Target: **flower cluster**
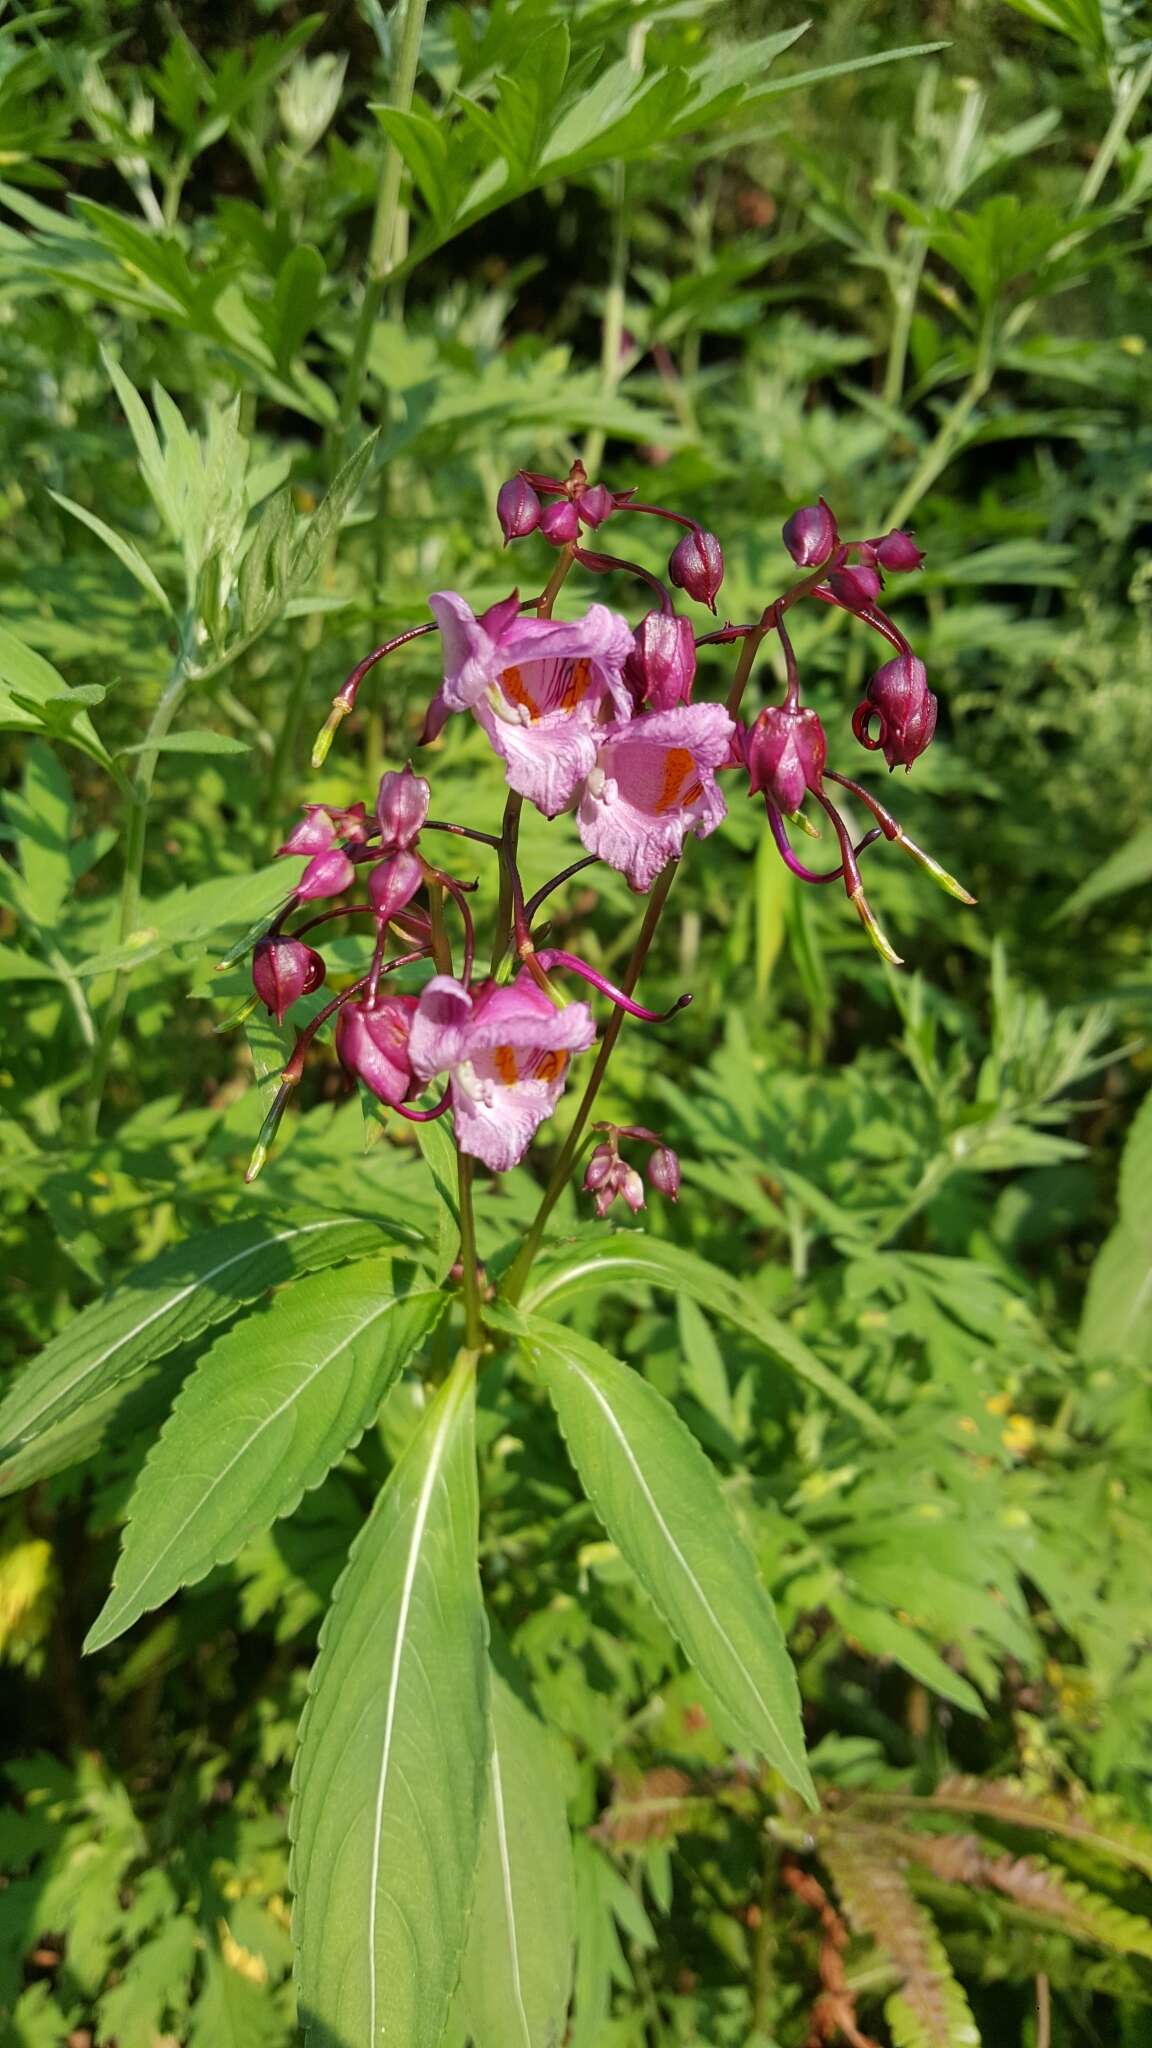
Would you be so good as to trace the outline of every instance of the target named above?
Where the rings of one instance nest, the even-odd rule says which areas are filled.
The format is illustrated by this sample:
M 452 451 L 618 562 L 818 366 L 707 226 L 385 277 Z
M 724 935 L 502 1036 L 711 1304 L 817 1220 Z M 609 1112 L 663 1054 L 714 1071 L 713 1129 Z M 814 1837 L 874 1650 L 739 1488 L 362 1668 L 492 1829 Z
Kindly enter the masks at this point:
M 312 757 L 317 766 L 376 664 L 427 633 L 439 632 L 443 678 L 426 712 L 420 745 L 431 746 L 455 715 L 474 718 L 502 763 L 509 794 L 501 835 L 430 817 L 430 783 L 410 766 L 383 775 L 373 808 L 309 805 L 278 851 L 307 859 L 293 893 L 254 947 L 254 994 L 278 1021 L 326 982 L 326 960 L 306 936 L 342 917 L 371 916 L 376 939 L 363 971 L 303 1023 L 249 1171 L 257 1172 L 318 1029 L 334 1018 L 336 1052 L 347 1073 L 398 1115 L 422 1122 L 451 1112 L 457 1148 L 499 1172 L 516 1165 L 562 1093 L 572 1059 L 592 1047 L 597 1028 L 587 999 L 568 996 L 558 976 L 576 975 L 612 1005 L 604 1039 L 562 1163 L 571 1165 L 622 1016 L 664 1021 L 631 996 L 657 916 L 688 837 L 707 838 L 727 816 L 720 777 L 734 774 L 764 804 L 769 828 L 790 871 L 806 883 L 840 882 L 881 954 L 897 962 L 864 896 L 859 858 L 879 838 L 898 845 L 962 901 L 972 901 L 861 784 L 828 765 L 828 740 L 817 712 L 805 703 L 785 615 L 803 599 L 849 611 L 891 649 L 849 721 L 857 742 L 907 770 L 932 741 L 938 709 L 922 663 L 880 603 L 886 576 L 914 572 L 924 559 L 912 536 L 899 529 L 871 539 L 845 540 L 826 501 L 795 511 L 783 528 L 783 543 L 801 575 L 749 624 L 726 623 L 700 634 L 673 603 L 672 586 L 714 611 L 725 572 L 720 541 L 684 515 L 590 483 L 578 462 L 565 480 L 522 471 L 501 487 L 496 509 L 506 544 L 539 533 L 558 553 L 543 595 L 524 602 L 517 591 L 479 613 L 451 589 L 430 595 L 431 621 L 413 626 L 362 660 L 337 695 Z M 534 920 L 553 890 L 596 861 L 606 862 L 652 901 L 623 989 L 615 987 L 581 958 L 537 943 Z M 680 1163 L 653 1131 L 604 1125 L 583 1181 L 602 1216 L 618 1197 L 634 1210 L 644 1205 L 644 1179 L 620 1152 L 621 1139 L 650 1146 L 648 1184 L 675 1200 Z M 489 975 L 476 976 L 471 890 L 426 852 L 429 833 L 484 845 L 499 861 L 501 905 Z M 527 801 L 549 819 L 571 811 L 587 854 L 526 898 L 517 855 L 518 810 Z M 652 517 L 681 527 L 663 581 L 635 563 L 585 547 L 586 534 L 622 517 Z M 571 568 L 637 577 L 657 599 L 636 625 L 600 602 L 563 621 L 552 612 Z M 775 634 L 784 661 L 785 694 L 748 721 L 740 713 L 759 647 Z M 815 830 L 803 814 L 808 800 L 829 819 L 840 857 L 833 869 L 815 873 L 797 859 L 787 823 Z M 725 703 L 695 696 L 700 648 L 736 646 L 740 650 Z M 843 788 L 873 821 L 858 842 L 827 786 Z M 392 993 L 391 974 L 420 962 L 434 969 L 419 993 Z M 450 903 L 460 926 L 459 960 L 445 918 Z

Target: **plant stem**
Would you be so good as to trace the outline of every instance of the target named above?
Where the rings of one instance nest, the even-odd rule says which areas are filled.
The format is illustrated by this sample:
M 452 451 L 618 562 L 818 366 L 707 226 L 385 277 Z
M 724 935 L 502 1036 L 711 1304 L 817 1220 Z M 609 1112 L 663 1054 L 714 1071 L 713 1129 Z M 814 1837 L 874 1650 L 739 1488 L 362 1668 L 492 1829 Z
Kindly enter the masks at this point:
M 399 202 L 404 160 L 391 137 L 385 149 L 368 250 L 364 290 L 341 395 L 338 431 L 341 436 L 347 432 L 359 407 L 366 362 L 388 275 L 406 238 L 406 211 Z M 427 0 L 406 0 L 400 41 L 390 98 L 391 108 L 408 112 L 413 100 Z
M 1036 2011 L 1035 2048 L 1051 2048 L 1051 1998 L 1049 1977 L 1041 1971 L 1035 1979 Z
M 945 417 L 911 478 L 882 522 L 888 526 L 901 526 L 949 463 L 971 415 L 989 388 L 993 373 L 990 321 L 986 320 L 978 342 L 976 358 L 971 375 L 957 399 Z
M 506 1299 L 514 1303 L 520 1299 L 549 1217 L 566 1184 L 613 1051 L 623 1025 L 625 1012 L 617 1007 L 608 1021 L 585 1092 L 521 1250 L 510 1268 L 503 1292 Z M 678 864 L 674 859 L 663 868 L 650 894 L 642 926 L 621 984 L 624 994 L 631 995 L 637 982 L 669 894 Z
M 428 900 L 432 956 L 438 973 L 449 976 L 453 975 L 453 960 L 444 918 L 444 887 L 442 883 L 428 882 Z
M 1137 71 L 1127 76 L 1118 96 L 1114 114 L 1096 155 L 1083 181 L 1073 207 L 1073 213 L 1077 214 L 1087 209 L 1095 199 L 1116 157 L 1138 108 L 1152 82 L 1152 58 L 1148 58 Z
M 902 397 L 911 327 L 915 314 L 920 282 L 927 251 L 923 237 L 917 234 L 912 237 L 910 258 L 896 295 L 895 313 L 885 370 L 883 397 L 888 405 L 897 405 Z
M 465 1322 L 465 1343 L 470 1350 L 478 1352 L 483 1345 L 483 1332 L 472 1190 L 473 1164 L 471 1157 L 458 1149 L 457 1155 L 463 1303 Z
M 190 679 L 186 632 L 167 682 L 151 718 L 133 780 L 129 787 L 125 834 L 124 866 L 121 882 L 117 932 L 120 945 L 125 944 L 138 925 L 149 808 L 160 745 L 172 723 Z M 127 1001 L 128 975 L 122 967 L 115 971 L 112 988 L 97 1034 L 84 1113 L 87 1136 L 94 1138 L 98 1128 L 101 1105 L 113 1051 Z
M 499 897 L 491 960 L 490 973 L 495 975 L 503 958 L 511 934 L 514 893 L 514 872 L 517 860 L 518 838 L 523 799 L 517 792 L 510 791 L 506 800 L 500 840 L 499 881 Z
M 777 1946 L 775 1914 L 777 1879 L 780 1857 L 780 1845 L 766 1832 L 762 1859 L 759 1904 L 760 1914 L 753 1951 L 751 2024 L 753 2032 L 769 2036 L 773 1986 L 772 1968 Z

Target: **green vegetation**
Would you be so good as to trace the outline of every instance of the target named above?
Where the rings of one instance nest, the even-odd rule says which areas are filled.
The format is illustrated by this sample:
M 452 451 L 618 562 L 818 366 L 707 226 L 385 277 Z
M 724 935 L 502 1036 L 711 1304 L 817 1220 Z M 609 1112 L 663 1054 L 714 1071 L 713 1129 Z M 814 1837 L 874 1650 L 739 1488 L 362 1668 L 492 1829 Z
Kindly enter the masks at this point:
M 489 7 L 163 9 L 80 0 L 0 14 L 0 985 L 0 1160 L 7 1275 L 0 1441 L 0 2048 L 289 2048 L 500 2048 L 1087 2048 L 1152 2040 L 1152 1109 L 1148 1102 L 1152 558 L 1152 351 L 1145 225 L 1152 196 L 1152 48 L 1145 11 L 1122 0 L 973 0 L 955 7 L 834 1 L 806 31 L 761 0 L 503 0 Z M 595 1114 L 656 1129 L 684 1163 L 680 1201 L 597 1223 L 575 1176 L 524 1288 L 460 1312 L 460 1195 L 447 1124 L 405 1124 L 343 1078 L 325 1031 L 258 1180 L 243 1180 L 294 1036 L 247 1006 L 248 952 L 291 886 L 273 856 L 302 803 L 350 806 L 411 756 L 441 817 L 500 831 L 503 770 L 471 718 L 417 750 L 442 660 L 434 634 L 374 669 L 320 769 L 308 751 L 348 671 L 451 587 L 476 606 L 543 589 L 557 558 L 535 533 L 502 553 L 495 493 L 520 468 L 562 476 L 581 457 L 593 479 L 685 512 L 724 538 L 723 620 L 750 621 L 795 577 L 779 533 L 792 508 L 826 497 L 847 534 L 913 526 L 927 562 L 885 597 L 941 699 L 936 743 L 897 788 L 850 734 L 871 667 L 867 630 L 828 605 L 789 614 L 801 671 L 835 754 L 979 900 L 967 909 L 882 845 L 865 862 L 870 900 L 907 966 L 887 967 L 838 890 L 803 887 L 733 775 L 724 828 L 688 851 L 642 977 L 645 1004 L 694 1003 L 666 1027 L 624 1026 Z M 549 942 L 623 982 L 645 911 L 620 874 L 599 864 L 551 898 Z M 508 1274 L 577 1109 L 570 1091 L 522 1166 L 474 1181 L 478 1253 L 491 1280 Z M 524 810 L 519 858 L 532 889 L 583 853 L 574 820 Z M 558 605 L 644 609 L 633 578 L 574 574 Z M 398 1793 L 357 1746 L 383 1699 L 403 1763 Z M 489 852 L 461 859 L 486 947 L 497 915 Z M 668 529 L 636 519 L 619 550 L 662 577 Z M 256 1470 L 244 1432 L 262 1400 L 292 1412 Z M 764 643 L 745 715 L 784 690 L 780 643 Z M 697 696 L 724 697 L 736 654 L 702 647 Z M 329 994 L 363 969 L 360 939 L 328 944 Z M 369 1946 L 368 2002 L 341 2006 Z M 406 1640 L 426 1695 L 396 1677 Z

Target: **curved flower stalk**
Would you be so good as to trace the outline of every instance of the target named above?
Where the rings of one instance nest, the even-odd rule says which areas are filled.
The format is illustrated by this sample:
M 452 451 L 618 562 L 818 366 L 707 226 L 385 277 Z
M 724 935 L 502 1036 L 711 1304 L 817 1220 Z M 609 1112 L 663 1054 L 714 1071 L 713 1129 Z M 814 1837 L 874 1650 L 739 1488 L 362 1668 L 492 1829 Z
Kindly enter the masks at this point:
M 692 516 L 590 481 L 578 462 L 564 479 L 523 470 L 500 487 L 496 511 L 506 544 L 535 537 L 556 552 L 543 596 L 524 603 L 516 590 L 480 613 L 457 591 L 430 595 L 431 621 L 416 623 L 361 660 L 336 695 L 313 758 L 319 762 L 376 666 L 424 635 L 439 633 L 443 677 L 427 710 L 421 744 L 437 742 L 454 716 L 471 714 L 503 764 L 509 796 L 499 836 L 463 820 L 430 817 L 430 783 L 409 765 L 385 772 L 372 805 L 309 805 L 278 850 L 307 860 L 293 893 L 257 943 L 252 964 L 255 995 L 279 1021 L 333 980 L 321 935 L 343 920 L 373 919 L 374 938 L 362 967 L 303 1022 L 248 1170 L 257 1173 L 318 1036 L 330 1026 L 343 1070 L 391 1114 L 418 1122 L 449 1115 L 460 1162 L 463 1281 L 473 1335 L 482 1323 L 470 1203 L 473 1164 L 501 1173 L 519 1164 L 560 1100 L 574 1061 L 597 1045 L 591 1073 L 534 1220 L 503 1287 L 516 1300 L 552 1209 L 580 1155 L 602 1078 L 626 1017 L 650 1026 L 668 1022 L 692 996 L 658 1012 L 636 998 L 636 985 L 688 838 L 708 839 L 729 811 L 720 776 L 743 771 L 747 794 L 763 800 L 767 827 L 788 870 L 804 884 L 840 883 L 884 960 L 900 963 L 868 904 L 859 860 L 881 840 L 896 845 L 957 899 L 973 901 L 870 792 L 829 762 L 829 735 L 804 691 L 785 615 L 804 600 L 834 606 L 883 639 L 887 653 L 845 726 L 865 749 L 908 771 L 934 739 L 939 703 L 905 634 L 881 606 L 886 577 L 915 573 L 924 557 L 910 533 L 847 540 L 824 498 L 789 515 L 782 539 L 799 575 L 750 622 L 697 632 L 673 592 L 714 610 L 725 572 L 721 541 Z M 553 893 L 602 860 L 647 899 L 637 943 L 619 986 L 572 952 L 537 942 L 533 923 Z M 644 1126 L 598 1125 L 583 1184 L 601 1216 L 618 1200 L 637 1211 L 647 1188 L 675 1201 L 681 1185 L 680 1160 Z M 472 896 L 478 885 L 427 856 L 429 833 L 472 844 L 498 863 L 499 897 L 491 970 L 478 979 Z M 570 809 L 587 853 L 527 893 L 519 862 L 518 821 L 524 801 L 548 818 Z M 585 533 L 628 517 L 668 521 L 679 530 L 663 579 L 623 556 L 584 547 Z M 639 580 L 648 609 L 634 623 L 597 601 L 565 620 L 551 614 L 571 569 Z M 761 644 L 775 634 L 784 660 L 785 694 L 746 722 L 741 710 Z M 734 670 L 724 703 L 697 697 L 699 648 L 734 648 Z M 809 812 L 830 825 L 839 857 L 831 867 L 811 868 L 792 851 L 789 827 L 817 833 Z M 834 786 L 871 817 L 859 839 L 829 790 Z M 389 977 L 406 967 L 426 975 L 423 988 L 396 988 Z M 621 1146 L 650 1148 L 645 1174 Z M 610 1006 L 599 1042 L 591 1004 Z M 587 993 L 571 1001 L 561 983 L 571 974 Z

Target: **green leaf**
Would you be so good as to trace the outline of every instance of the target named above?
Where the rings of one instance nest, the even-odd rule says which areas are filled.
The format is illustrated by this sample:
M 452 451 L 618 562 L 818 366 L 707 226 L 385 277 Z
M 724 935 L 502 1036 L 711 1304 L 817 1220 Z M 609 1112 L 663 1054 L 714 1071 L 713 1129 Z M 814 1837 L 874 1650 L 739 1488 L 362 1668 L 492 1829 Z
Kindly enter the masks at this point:
M 278 272 L 273 300 L 270 339 L 279 369 L 288 371 L 315 319 L 325 275 L 325 266 L 319 251 L 310 243 L 299 243 L 286 257 Z
M 245 1318 L 213 1345 L 187 1381 L 134 1490 L 113 1589 L 86 1639 L 86 1653 L 103 1648 L 183 1585 L 195 1584 L 217 1564 L 230 1561 L 250 1538 L 295 1508 L 369 1425 L 392 1382 L 434 1327 L 448 1300 L 438 1289 L 411 1290 L 411 1273 L 384 1258 L 364 1260 L 347 1270 L 317 1272 L 276 1296 L 264 1314 Z
M 893 1428 L 818 1358 L 786 1324 L 766 1310 L 740 1282 L 679 1245 L 664 1244 L 638 1231 L 622 1231 L 577 1250 L 570 1248 L 536 1270 L 524 1298 L 525 1311 L 557 1303 L 580 1293 L 634 1285 L 638 1281 L 679 1294 L 683 1292 L 760 1342 L 797 1376 L 816 1388 L 828 1401 L 850 1413 L 872 1436 L 891 1439 Z
M 385 1486 L 352 1554 L 325 1621 L 300 1734 L 291 1824 L 299 2002 L 307 2048 L 340 2048 L 389 2040 L 406 2048 L 440 2048 L 460 1965 L 478 1854 L 487 1752 L 485 1624 L 476 1564 L 477 1504 L 473 1365 L 462 1356 Z
M 187 2036 L 188 2048 L 283 2048 L 284 2028 L 268 1989 L 249 1980 L 230 1964 L 213 1944 L 206 1955 L 203 1985 L 193 2009 L 191 2028 Z
M 310 584 L 321 564 L 329 543 L 337 534 L 342 520 L 365 479 L 375 452 L 379 432 L 374 430 L 339 470 L 295 550 L 291 561 L 291 581 L 298 590 L 303 590 Z
M 1099 0 L 1008 0 L 1008 4 L 1032 21 L 1062 34 L 1099 61 L 1105 61 L 1109 53 L 1109 41 Z
M 71 692 L 60 673 L 46 660 L 5 628 L 0 626 L 0 727 L 28 730 L 59 725 L 59 735 L 107 768 L 111 760 L 96 734 L 78 693 Z
M 142 475 L 155 505 L 164 519 L 173 538 L 178 541 L 183 537 L 182 508 L 170 474 L 170 467 L 151 416 L 143 400 L 124 372 L 107 351 L 102 349 L 101 358 L 125 415 L 136 449 Z
M 189 730 L 171 734 L 157 742 L 141 742 L 117 749 L 118 757 L 154 751 L 165 753 L 212 756 L 237 756 L 247 754 L 252 751 L 253 742 L 208 730 Z
M 984 1719 L 988 1710 L 973 1686 L 950 1667 L 926 1638 L 916 1629 L 883 1610 L 844 1598 L 837 1592 L 829 1597 L 829 1607 L 842 1629 L 872 1657 L 890 1659 L 939 1696 Z
M 1144 1100 L 1130 1128 L 1121 1163 L 1118 1192 L 1120 1217 L 1096 1258 L 1089 1277 L 1079 1336 L 1079 1349 L 1086 1359 L 1126 1359 L 1142 1365 L 1152 1362 L 1152 1211 L 1148 1202 L 1152 1184 L 1152 1092 Z
M 677 1321 L 683 1355 L 682 1384 L 704 1411 L 732 1438 L 738 1434 L 729 1381 L 722 1354 L 708 1321 L 686 1292 L 677 1300 Z
M 490 1675 L 491 1741 L 488 1792 L 473 1905 L 460 1980 L 473 2048 L 552 2048 L 562 2040 L 572 1978 L 574 1923 L 572 1851 L 554 1741 L 544 1726 L 494 1669 Z
M 57 504 L 88 527 L 116 556 L 122 564 L 168 616 L 173 617 L 172 607 L 166 594 L 151 568 L 132 542 L 116 532 L 93 513 L 61 493 L 50 489 L 49 494 Z
M 720 1724 L 733 1745 L 763 1754 L 810 1802 L 815 1798 L 805 1756 L 798 1687 L 778 1620 L 750 1550 L 720 1489 L 714 1470 L 681 1420 L 650 1384 L 586 1338 L 532 1316 L 521 1339 L 545 1381 L 580 1478 L 605 1527 L 715 1698 Z
M 126 939 L 79 962 L 76 972 L 83 978 L 134 969 L 170 951 L 217 939 L 219 935 L 238 924 L 248 926 L 266 919 L 286 902 L 301 868 L 291 861 L 277 862 L 244 874 L 224 874 L 189 888 L 181 886 L 158 899 L 145 900 L 138 908 L 139 925 Z
M 2 807 L 15 832 L 20 861 L 22 884 L 16 891 L 15 909 L 47 932 L 54 929 L 71 894 L 73 875 L 69 854 L 74 811 L 70 779 L 51 747 L 38 740 L 27 749 L 21 790 L 5 794 Z
M 290 548 L 295 522 L 291 490 L 286 487 L 274 495 L 264 507 L 250 539 L 239 574 L 238 591 L 242 630 L 247 635 L 256 633 L 283 601 L 288 585 Z
M 398 1229 L 359 1218 L 328 1214 L 302 1217 L 275 1225 L 262 1218 L 235 1223 L 193 1239 L 138 1269 L 118 1291 L 84 1310 L 26 1366 L 0 1407 L 0 1439 L 6 1455 L 25 1447 L 109 1388 L 126 1380 L 270 1288 L 297 1275 L 380 1247 L 381 1238 L 400 1235 Z M 0 1493 L 6 1491 L 4 1470 L 0 1466 Z
M 1057 921 L 1078 916 L 1098 903 L 1134 887 L 1142 886 L 1152 878 L 1152 824 L 1140 828 L 1127 842 L 1102 862 L 1070 896 L 1057 914 Z
M 432 1179 L 438 1201 L 438 1274 L 446 1273 L 454 1260 L 459 1241 L 458 1172 L 458 1157 L 455 1145 L 443 1118 L 414 1126 L 419 1147 Z

